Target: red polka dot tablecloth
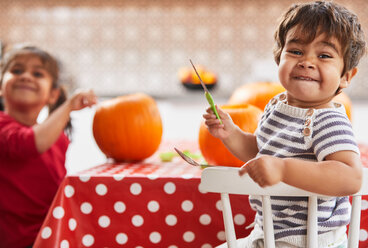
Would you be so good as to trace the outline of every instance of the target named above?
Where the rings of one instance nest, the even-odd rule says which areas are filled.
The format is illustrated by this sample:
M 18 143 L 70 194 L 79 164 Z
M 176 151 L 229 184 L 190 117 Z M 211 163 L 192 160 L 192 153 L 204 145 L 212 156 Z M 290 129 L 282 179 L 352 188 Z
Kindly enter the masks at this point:
M 176 248 L 187 247 L 210 248 L 225 242 L 225 236 L 222 217 L 220 195 L 218 194 L 200 192 L 198 188 L 202 169 L 184 163 L 179 158 L 167 163 L 160 162 L 157 155 L 141 163 L 104 164 L 74 175 L 69 175 L 63 180 L 43 225 L 38 235 L 34 247 L 41 248 L 55 247 L 60 248 L 89 247 L 101 248 L 106 247 L 123 247 L 144 248 L 159 247 Z M 232 204 L 236 234 L 238 238 L 247 236 L 251 231 L 245 228 L 253 222 L 255 212 L 250 209 L 247 196 L 231 195 L 230 199 Z M 368 198 L 363 198 L 360 237 L 360 247 L 368 247 Z M 368 165 L 368 146 L 361 146 L 363 164 Z
M 34 247 L 40 248 L 61 247 L 59 248 L 90 247 L 102 248 L 107 247 L 132 247 L 136 248 L 167 247 L 173 248 L 186 247 L 210 248 L 225 242 L 225 236 L 222 217 L 220 195 L 211 193 L 201 193 L 198 188 L 202 169 L 187 164 L 178 157 L 174 158 L 172 162 L 162 163 L 157 155 L 141 163 L 104 164 L 65 178 L 60 186 L 46 219 L 39 233 Z M 236 206 L 233 211 L 236 228 L 239 237 L 248 235 L 250 230 L 244 228 L 253 222 L 254 214 L 249 205 L 247 196 L 231 196 L 232 203 Z M 186 150 L 186 144 L 180 141 L 179 149 Z M 187 145 L 193 148 L 193 143 Z

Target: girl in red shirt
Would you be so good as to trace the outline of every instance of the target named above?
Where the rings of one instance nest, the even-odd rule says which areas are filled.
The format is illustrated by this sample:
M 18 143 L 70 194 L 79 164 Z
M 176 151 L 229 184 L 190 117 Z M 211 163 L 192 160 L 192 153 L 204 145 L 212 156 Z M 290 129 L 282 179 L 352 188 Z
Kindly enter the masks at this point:
M 31 247 L 34 241 L 60 184 L 66 173 L 65 165 L 65 154 L 70 141 L 63 131 L 70 122 L 69 115 L 71 111 L 83 109 L 96 103 L 96 97 L 92 90 L 76 92 L 71 98 L 67 99 L 58 81 L 59 71 L 57 61 L 48 53 L 36 47 L 26 46 L 13 48 L 5 55 L 1 65 L 0 92 L 0 217 L 0 248 L 20 248 Z M 37 123 L 37 118 L 40 112 L 45 106 L 49 107 L 49 117 L 41 123 Z

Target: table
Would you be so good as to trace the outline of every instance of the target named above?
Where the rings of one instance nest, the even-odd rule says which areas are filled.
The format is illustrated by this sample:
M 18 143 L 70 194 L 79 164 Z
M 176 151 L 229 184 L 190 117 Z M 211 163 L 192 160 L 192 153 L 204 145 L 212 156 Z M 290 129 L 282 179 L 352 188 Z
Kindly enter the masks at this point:
M 159 152 L 168 148 L 171 143 L 165 143 L 154 156 L 140 163 L 108 163 L 71 175 L 67 175 L 60 186 L 49 212 L 39 233 L 34 247 L 41 248 L 58 247 L 62 248 L 83 247 L 131 247 L 138 248 L 163 247 L 174 248 L 189 247 L 210 248 L 225 242 L 225 236 L 222 217 L 220 195 L 218 194 L 200 192 L 198 188 L 202 169 L 184 163 L 181 159 L 177 158 L 170 162 L 161 162 L 158 157 Z M 252 223 L 254 218 L 254 213 L 250 208 L 247 196 L 231 195 L 235 227 L 238 238 L 246 236 L 251 232 L 246 227 Z M 360 247 L 368 247 L 368 198 L 363 198 L 360 238 Z M 363 163 L 368 166 L 368 146 L 360 145 Z M 176 146 L 183 150 L 190 148 L 193 152 L 193 142 L 180 142 Z

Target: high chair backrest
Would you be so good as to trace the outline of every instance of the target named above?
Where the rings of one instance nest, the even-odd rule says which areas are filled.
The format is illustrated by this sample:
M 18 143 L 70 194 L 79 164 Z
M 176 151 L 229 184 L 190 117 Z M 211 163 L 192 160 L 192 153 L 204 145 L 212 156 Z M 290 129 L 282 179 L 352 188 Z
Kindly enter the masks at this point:
M 263 218 L 264 240 L 266 248 L 271 248 L 275 247 L 274 233 L 270 200 L 270 196 L 304 196 L 309 197 L 308 204 L 307 237 L 307 248 L 313 248 L 318 247 L 317 208 L 317 196 L 321 196 L 320 195 L 299 189 L 286 184 L 282 183 L 269 187 L 262 188 L 257 184 L 247 175 L 240 177 L 238 173 L 239 168 L 229 167 L 209 167 L 203 170 L 199 187 L 200 191 L 209 192 L 220 193 L 223 207 L 223 216 L 227 243 L 229 248 L 233 248 L 237 247 L 231 207 L 228 194 L 257 195 L 262 196 Z M 368 168 L 363 168 L 363 181 L 361 190 L 352 196 L 352 207 L 351 218 L 349 227 L 348 242 L 348 247 L 353 248 L 358 247 L 359 239 L 361 204 L 361 195 L 368 195 Z

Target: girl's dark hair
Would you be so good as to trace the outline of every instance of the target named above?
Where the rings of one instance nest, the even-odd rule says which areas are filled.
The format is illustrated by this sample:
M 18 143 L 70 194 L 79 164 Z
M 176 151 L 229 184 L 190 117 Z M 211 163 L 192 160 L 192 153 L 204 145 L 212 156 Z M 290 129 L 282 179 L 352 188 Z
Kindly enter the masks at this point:
M 290 7 L 281 18 L 279 25 L 274 35 L 275 39 L 274 56 L 276 63 L 279 65 L 281 53 L 285 45 L 286 35 L 293 27 L 298 26 L 302 35 L 307 43 L 311 42 L 316 36 L 322 33 L 327 35 L 327 37 L 335 37 L 340 43 L 342 50 L 344 63 L 344 67 L 341 75 L 343 75 L 348 71 L 357 66 L 361 58 L 366 52 L 366 44 L 363 31 L 360 23 L 356 15 L 345 8 L 333 2 L 325 1 L 317 1 L 309 3 L 297 4 Z
M 66 101 L 67 95 L 65 89 L 60 85 L 59 78 L 59 70 L 60 66 L 59 61 L 52 56 L 47 52 L 39 48 L 34 46 L 22 45 L 16 45 L 5 53 L 3 58 L 1 61 L 1 67 L 0 88 L 2 84 L 3 77 L 9 66 L 17 57 L 24 56 L 35 56 L 39 58 L 43 64 L 45 68 L 52 77 L 52 89 L 59 89 L 60 93 L 59 97 L 55 103 L 55 104 L 48 106 L 49 110 L 49 114 L 59 107 L 62 103 Z M 70 137 L 72 129 L 71 121 L 69 120 L 65 128 L 66 133 Z M 3 111 L 4 107 L 1 96 L 0 99 L 0 110 Z

